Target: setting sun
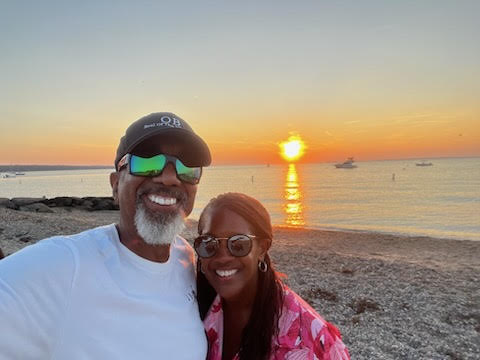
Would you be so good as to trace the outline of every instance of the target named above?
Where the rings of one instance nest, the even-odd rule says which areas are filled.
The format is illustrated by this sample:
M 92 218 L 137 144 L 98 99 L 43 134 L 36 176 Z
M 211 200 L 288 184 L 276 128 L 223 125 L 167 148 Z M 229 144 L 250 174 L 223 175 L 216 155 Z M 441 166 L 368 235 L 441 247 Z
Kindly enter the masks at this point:
M 301 138 L 297 135 L 292 135 L 285 141 L 279 144 L 282 157 L 288 161 L 295 161 L 299 159 L 304 153 L 305 148 L 305 144 Z

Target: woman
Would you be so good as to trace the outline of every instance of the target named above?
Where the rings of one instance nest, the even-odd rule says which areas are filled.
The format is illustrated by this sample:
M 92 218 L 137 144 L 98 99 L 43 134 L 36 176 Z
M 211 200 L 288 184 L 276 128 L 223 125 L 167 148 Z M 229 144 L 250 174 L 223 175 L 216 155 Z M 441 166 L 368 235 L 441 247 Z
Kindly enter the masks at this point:
M 227 193 L 212 199 L 201 214 L 198 227 L 200 236 L 195 239 L 194 247 L 199 257 L 198 266 L 197 288 L 200 311 L 206 330 L 209 343 L 209 360 L 231 359 L 238 360 L 249 359 L 349 359 L 349 355 L 336 328 L 321 318 L 305 301 L 283 284 L 274 270 L 268 252 L 273 238 L 270 217 L 265 208 L 256 200 L 246 195 L 237 193 Z

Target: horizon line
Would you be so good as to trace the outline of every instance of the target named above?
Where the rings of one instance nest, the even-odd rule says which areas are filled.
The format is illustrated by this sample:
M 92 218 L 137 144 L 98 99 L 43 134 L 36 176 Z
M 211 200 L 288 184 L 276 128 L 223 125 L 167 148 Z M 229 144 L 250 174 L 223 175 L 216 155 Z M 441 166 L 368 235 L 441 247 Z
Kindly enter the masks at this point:
M 1 171 L 9 170 L 5 168 L 21 167 L 41 167 L 45 168 L 52 167 L 84 168 L 95 168 L 99 169 L 104 168 L 114 168 L 114 166 L 110 164 L 109 165 L 103 164 L 96 165 L 88 164 L 73 165 L 71 164 L 0 164 L 0 168 L 4 168 L 6 169 Z M 228 162 L 215 164 L 214 162 L 211 166 L 230 166 L 234 165 L 238 166 L 247 165 L 277 165 L 294 163 L 295 164 L 310 164 L 333 163 L 339 160 L 333 161 L 294 161 L 272 162 L 236 163 L 235 162 L 229 163 Z M 443 156 L 421 157 L 395 158 L 360 160 L 354 160 L 357 162 L 384 161 L 418 160 L 435 159 L 450 159 L 473 158 L 480 158 L 480 155 L 473 155 L 469 156 Z

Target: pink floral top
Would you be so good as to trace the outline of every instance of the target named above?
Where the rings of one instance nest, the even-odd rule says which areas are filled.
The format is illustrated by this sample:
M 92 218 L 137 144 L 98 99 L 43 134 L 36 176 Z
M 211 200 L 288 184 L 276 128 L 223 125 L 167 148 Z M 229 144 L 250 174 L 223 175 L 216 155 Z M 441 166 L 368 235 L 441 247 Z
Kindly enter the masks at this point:
M 279 322 L 279 335 L 272 340 L 273 351 L 270 358 L 272 360 L 296 359 L 321 360 L 346 360 L 350 359 L 348 351 L 341 339 L 341 334 L 335 326 L 327 322 L 308 304 L 294 292 L 284 285 L 284 303 Z M 207 360 L 221 360 L 222 356 L 223 334 L 223 312 L 220 297 L 217 295 L 208 312 L 204 322 L 209 344 L 209 352 Z M 233 360 L 239 360 L 238 353 Z

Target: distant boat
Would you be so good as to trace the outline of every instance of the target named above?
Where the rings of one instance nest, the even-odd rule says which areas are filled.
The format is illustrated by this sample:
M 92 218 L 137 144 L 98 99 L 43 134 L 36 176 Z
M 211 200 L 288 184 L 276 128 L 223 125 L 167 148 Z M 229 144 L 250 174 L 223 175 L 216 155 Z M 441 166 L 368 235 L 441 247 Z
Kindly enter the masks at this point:
M 23 172 L 15 172 L 15 175 L 18 176 L 25 175 L 25 173 Z
M 428 166 L 432 166 L 434 165 L 430 162 L 423 161 L 419 163 L 416 163 L 416 166 L 423 166 L 421 167 Z
M 354 161 L 353 157 L 349 157 L 347 160 L 342 163 L 339 163 L 335 164 L 335 167 L 338 168 L 352 169 L 358 167 L 352 163 L 354 163 Z

